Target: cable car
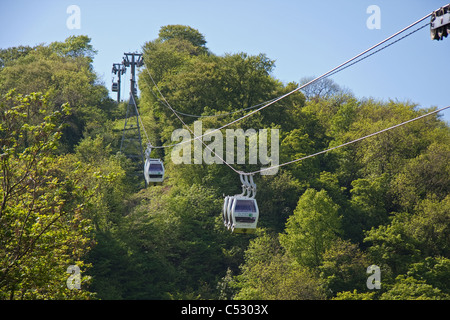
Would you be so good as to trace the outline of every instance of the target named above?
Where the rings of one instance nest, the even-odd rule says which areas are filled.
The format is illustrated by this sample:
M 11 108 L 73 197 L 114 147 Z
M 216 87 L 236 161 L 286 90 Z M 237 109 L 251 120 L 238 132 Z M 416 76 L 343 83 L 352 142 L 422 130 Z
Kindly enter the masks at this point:
M 231 231 L 234 233 L 255 233 L 259 216 L 259 211 L 256 200 L 248 197 L 235 197 L 232 203 L 231 208 Z
M 450 5 L 447 5 L 433 12 L 431 19 L 430 29 L 431 35 L 431 40 L 442 40 L 450 34 Z
M 118 84 L 117 82 L 113 82 L 112 85 L 112 91 L 114 92 L 118 92 L 119 89 Z
M 160 159 L 150 158 L 150 156 L 152 148 L 150 144 L 148 144 L 148 146 L 145 152 L 145 157 L 144 172 L 144 176 L 147 183 L 147 184 L 154 183 L 163 182 L 164 178 L 164 175 L 165 171 L 163 162 Z
M 159 159 L 146 159 L 144 167 L 144 173 L 145 179 L 148 184 L 153 183 L 163 182 L 164 178 L 164 171 L 165 173 L 163 162 Z
M 222 216 L 225 227 L 235 233 L 239 233 L 250 234 L 256 231 L 259 215 L 259 211 L 257 203 L 255 199 L 256 191 L 256 186 L 253 181 L 252 175 L 249 182 L 247 176 L 240 175 L 243 192 L 238 195 L 225 197 L 222 212 Z

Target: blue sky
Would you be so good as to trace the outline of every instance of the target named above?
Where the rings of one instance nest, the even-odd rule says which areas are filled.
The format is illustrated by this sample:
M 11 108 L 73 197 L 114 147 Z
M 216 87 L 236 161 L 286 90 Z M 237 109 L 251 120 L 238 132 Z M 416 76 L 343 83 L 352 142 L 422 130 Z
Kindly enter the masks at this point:
M 121 61 L 124 52 L 139 51 L 143 44 L 156 38 L 161 26 L 172 24 L 188 25 L 199 30 L 206 38 L 208 48 L 215 54 L 246 52 L 250 54 L 266 53 L 269 58 L 276 60 L 276 67 L 272 76 L 284 82 L 297 81 L 304 77 L 322 74 L 382 40 L 436 9 L 447 4 L 449 0 L 327 0 L 317 1 L 283 0 L 138 0 L 131 1 L 103 0 L 42 0 L 38 1 L 10 0 L 0 0 L 0 48 L 22 45 L 33 45 L 63 40 L 71 35 L 85 34 L 92 38 L 92 44 L 98 52 L 94 62 L 95 70 L 109 89 L 111 82 L 111 68 L 113 63 Z M 382 52 L 336 75 L 332 79 L 342 86 L 349 88 L 357 97 L 370 97 L 381 100 L 395 99 L 417 103 L 422 107 L 443 107 L 450 104 L 448 84 L 449 68 L 450 38 L 440 41 L 431 41 L 427 27 L 419 32 Z M 377 5 L 381 11 L 381 29 L 368 29 L 365 23 L 370 16 L 366 11 L 370 5 Z M 66 22 L 70 15 L 66 11 L 68 6 L 73 4 L 80 7 L 81 29 L 67 29 Z M 450 122 L 450 111 L 444 111 L 442 117 Z

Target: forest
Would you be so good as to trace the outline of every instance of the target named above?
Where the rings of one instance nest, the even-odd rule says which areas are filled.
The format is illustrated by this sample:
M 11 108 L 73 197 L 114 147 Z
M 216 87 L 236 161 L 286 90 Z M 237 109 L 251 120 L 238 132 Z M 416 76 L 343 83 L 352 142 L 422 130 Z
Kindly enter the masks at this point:
M 154 149 L 153 153 L 164 161 L 166 173 L 164 183 L 145 187 L 142 171 L 119 150 L 128 102 L 128 92 L 122 94 L 125 101 L 117 103 L 93 67 L 96 52 L 88 36 L 71 36 L 63 42 L 0 49 L 0 300 L 65 299 L 148 300 L 448 300 L 450 296 L 450 132 L 448 124 L 435 114 L 363 141 L 283 167 L 274 175 L 254 175 L 260 215 L 256 234 L 233 234 L 223 226 L 221 214 L 224 196 L 241 193 L 240 177 L 223 163 L 175 164 L 171 159 L 171 148 Z M 158 37 L 143 44 L 144 65 L 138 72 L 139 97 L 137 101 L 145 133 L 155 146 L 173 145 L 172 133 L 184 125 L 162 101 L 162 95 L 177 112 L 205 117 L 180 116 L 189 128 L 201 118 L 203 128 L 218 128 L 239 118 L 250 111 L 234 111 L 249 108 L 289 92 L 312 75 L 299 75 L 299 82 L 283 83 L 274 77 L 275 62 L 264 54 L 252 55 L 242 52 L 217 55 L 211 51 L 202 32 L 187 26 L 170 25 L 161 27 Z M 232 125 L 228 129 L 279 129 L 279 162 L 283 163 L 327 149 L 425 114 L 430 111 L 410 102 L 355 97 L 352 91 L 326 78 Z M 79 267 L 80 289 L 68 287 L 68 266 Z M 378 288 L 368 286 L 370 266 L 378 266 L 381 277 Z M 251 172 L 262 166 L 248 162 L 233 165 L 236 169 Z

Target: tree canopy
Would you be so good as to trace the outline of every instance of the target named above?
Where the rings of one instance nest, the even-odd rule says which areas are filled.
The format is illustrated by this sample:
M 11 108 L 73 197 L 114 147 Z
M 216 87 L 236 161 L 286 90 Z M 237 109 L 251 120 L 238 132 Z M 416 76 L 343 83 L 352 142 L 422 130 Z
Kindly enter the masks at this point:
M 64 41 L 33 47 L 22 46 L 0 50 L 0 226 L 0 299 L 316 299 L 450 299 L 450 132 L 448 124 L 433 115 L 372 138 L 281 168 L 276 175 L 255 175 L 260 216 L 257 233 L 253 235 L 235 235 L 224 228 L 221 216 L 224 195 L 241 193 L 239 176 L 224 164 L 175 164 L 171 158 L 172 147 L 152 151 L 164 161 L 167 179 L 159 185 L 142 188 L 143 175 L 136 176 L 133 162 L 119 151 L 127 102 L 118 104 L 108 97 L 108 91 L 92 67 L 96 52 L 87 36 L 73 36 Z M 142 139 L 158 146 L 173 145 L 172 132 L 184 126 L 163 101 L 161 93 L 192 130 L 200 119 L 204 130 L 218 128 L 237 119 L 258 105 L 293 90 L 299 83 L 283 83 L 274 77 L 275 61 L 263 53 L 255 55 L 241 52 L 218 55 L 207 49 L 205 36 L 191 26 L 169 25 L 161 28 L 158 37 L 143 44 L 145 65 L 139 74 L 139 109 L 143 126 Z M 279 129 L 280 163 L 330 148 L 424 114 L 430 111 L 408 102 L 384 101 L 356 97 L 330 79 L 309 91 L 297 92 L 226 129 Z M 80 267 L 82 289 L 72 290 L 66 286 L 68 266 Z M 381 290 L 367 288 L 367 267 L 377 265 L 381 271 Z M 232 164 L 239 170 L 250 171 L 260 168 L 260 164 L 251 164 L 246 153 L 245 164 Z

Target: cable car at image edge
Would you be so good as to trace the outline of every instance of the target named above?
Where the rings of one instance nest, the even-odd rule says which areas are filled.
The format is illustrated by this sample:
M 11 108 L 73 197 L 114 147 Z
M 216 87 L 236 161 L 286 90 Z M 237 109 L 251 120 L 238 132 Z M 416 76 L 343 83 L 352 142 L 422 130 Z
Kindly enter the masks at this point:
M 433 40 L 442 40 L 450 34 L 450 4 L 437 10 L 432 13 L 430 26 L 431 38 Z
M 164 182 L 163 181 L 164 179 L 164 175 L 165 171 L 163 162 L 159 159 L 154 158 L 150 158 L 151 151 L 151 147 L 149 144 L 145 153 L 145 158 L 146 158 L 144 166 L 144 176 L 147 183 L 147 184 Z
M 259 215 L 259 211 L 256 199 L 255 200 L 256 192 L 256 185 L 253 181 L 253 176 L 250 174 L 250 181 L 247 175 L 243 176 L 241 173 L 240 177 L 242 184 L 242 193 L 238 195 L 225 197 L 222 212 L 222 216 L 225 227 L 233 233 L 239 233 L 250 234 L 256 231 Z

